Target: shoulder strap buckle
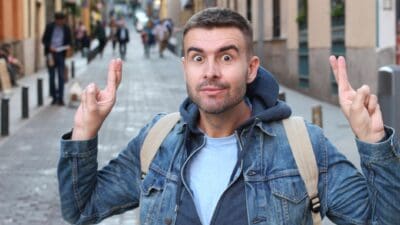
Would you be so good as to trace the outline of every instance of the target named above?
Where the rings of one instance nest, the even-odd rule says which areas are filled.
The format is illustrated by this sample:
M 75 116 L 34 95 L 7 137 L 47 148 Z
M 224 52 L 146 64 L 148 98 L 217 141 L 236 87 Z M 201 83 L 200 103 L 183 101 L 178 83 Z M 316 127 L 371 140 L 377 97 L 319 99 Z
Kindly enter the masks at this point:
M 320 212 L 320 200 L 318 196 L 318 194 L 316 195 L 310 199 L 311 207 L 311 212 L 312 210 L 315 214 L 316 213 Z

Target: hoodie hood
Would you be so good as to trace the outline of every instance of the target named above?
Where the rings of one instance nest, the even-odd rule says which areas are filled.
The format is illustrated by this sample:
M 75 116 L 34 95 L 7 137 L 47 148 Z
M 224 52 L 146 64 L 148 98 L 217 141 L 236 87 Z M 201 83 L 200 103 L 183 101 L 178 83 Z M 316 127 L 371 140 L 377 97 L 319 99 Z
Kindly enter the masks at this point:
M 266 122 L 285 119 L 291 115 L 291 110 L 285 102 L 278 100 L 279 90 L 279 86 L 277 82 L 270 72 L 263 68 L 259 67 L 256 78 L 252 83 L 248 84 L 245 97 L 251 106 L 252 110 L 252 115 L 250 119 L 243 124 L 243 126 L 253 123 L 255 119 Z M 182 117 L 192 131 L 197 130 L 197 123 L 199 115 L 199 111 L 197 105 L 192 102 L 190 98 L 186 98 L 180 106 L 180 112 Z

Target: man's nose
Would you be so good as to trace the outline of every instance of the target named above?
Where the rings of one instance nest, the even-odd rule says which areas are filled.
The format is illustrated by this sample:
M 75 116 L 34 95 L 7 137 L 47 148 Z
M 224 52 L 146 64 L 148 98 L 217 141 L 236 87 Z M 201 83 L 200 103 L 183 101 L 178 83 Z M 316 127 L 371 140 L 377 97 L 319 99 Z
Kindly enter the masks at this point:
M 217 62 L 216 63 L 214 59 L 209 59 L 206 64 L 205 66 L 204 77 L 205 78 L 215 78 L 220 76 L 219 70 L 219 66 Z

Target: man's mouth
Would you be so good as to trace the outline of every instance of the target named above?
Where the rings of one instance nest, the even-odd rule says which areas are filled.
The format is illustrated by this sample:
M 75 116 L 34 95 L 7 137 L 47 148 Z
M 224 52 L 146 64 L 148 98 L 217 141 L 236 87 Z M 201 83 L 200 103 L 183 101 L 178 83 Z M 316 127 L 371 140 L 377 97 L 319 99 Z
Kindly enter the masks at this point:
M 220 93 L 224 91 L 226 89 L 223 87 L 207 86 L 203 87 L 202 88 L 201 86 L 200 91 L 208 95 L 215 95 Z

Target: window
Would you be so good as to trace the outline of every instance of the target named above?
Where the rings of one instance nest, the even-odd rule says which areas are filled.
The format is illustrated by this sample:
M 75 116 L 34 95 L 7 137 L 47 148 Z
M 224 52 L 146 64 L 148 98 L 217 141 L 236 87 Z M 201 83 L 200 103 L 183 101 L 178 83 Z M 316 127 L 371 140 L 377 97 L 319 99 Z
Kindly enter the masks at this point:
M 337 56 L 345 56 L 346 52 L 345 41 L 345 4 L 344 0 L 331 0 L 331 54 Z M 338 87 L 332 71 L 331 72 L 331 93 L 335 95 L 338 93 L 337 89 Z
M 280 0 L 274 0 L 273 3 L 273 37 L 276 38 L 280 37 L 281 33 L 280 20 Z
M 247 7 L 247 11 L 246 13 L 247 19 L 248 21 L 252 21 L 252 0 L 247 0 L 247 5 L 246 3 Z
M 299 0 L 298 5 L 298 16 L 296 20 L 298 24 L 299 34 L 299 38 L 298 59 L 298 63 L 299 83 L 299 87 L 304 88 L 308 88 L 309 86 L 309 53 L 308 42 L 307 19 L 307 0 Z
M 342 26 L 344 25 L 345 11 L 345 5 L 344 0 L 331 0 L 331 14 L 332 26 Z
M 299 0 L 298 3 L 298 15 L 296 19 L 297 23 L 298 23 L 299 29 L 306 29 L 307 25 L 307 17 L 308 12 L 307 7 L 307 0 Z

